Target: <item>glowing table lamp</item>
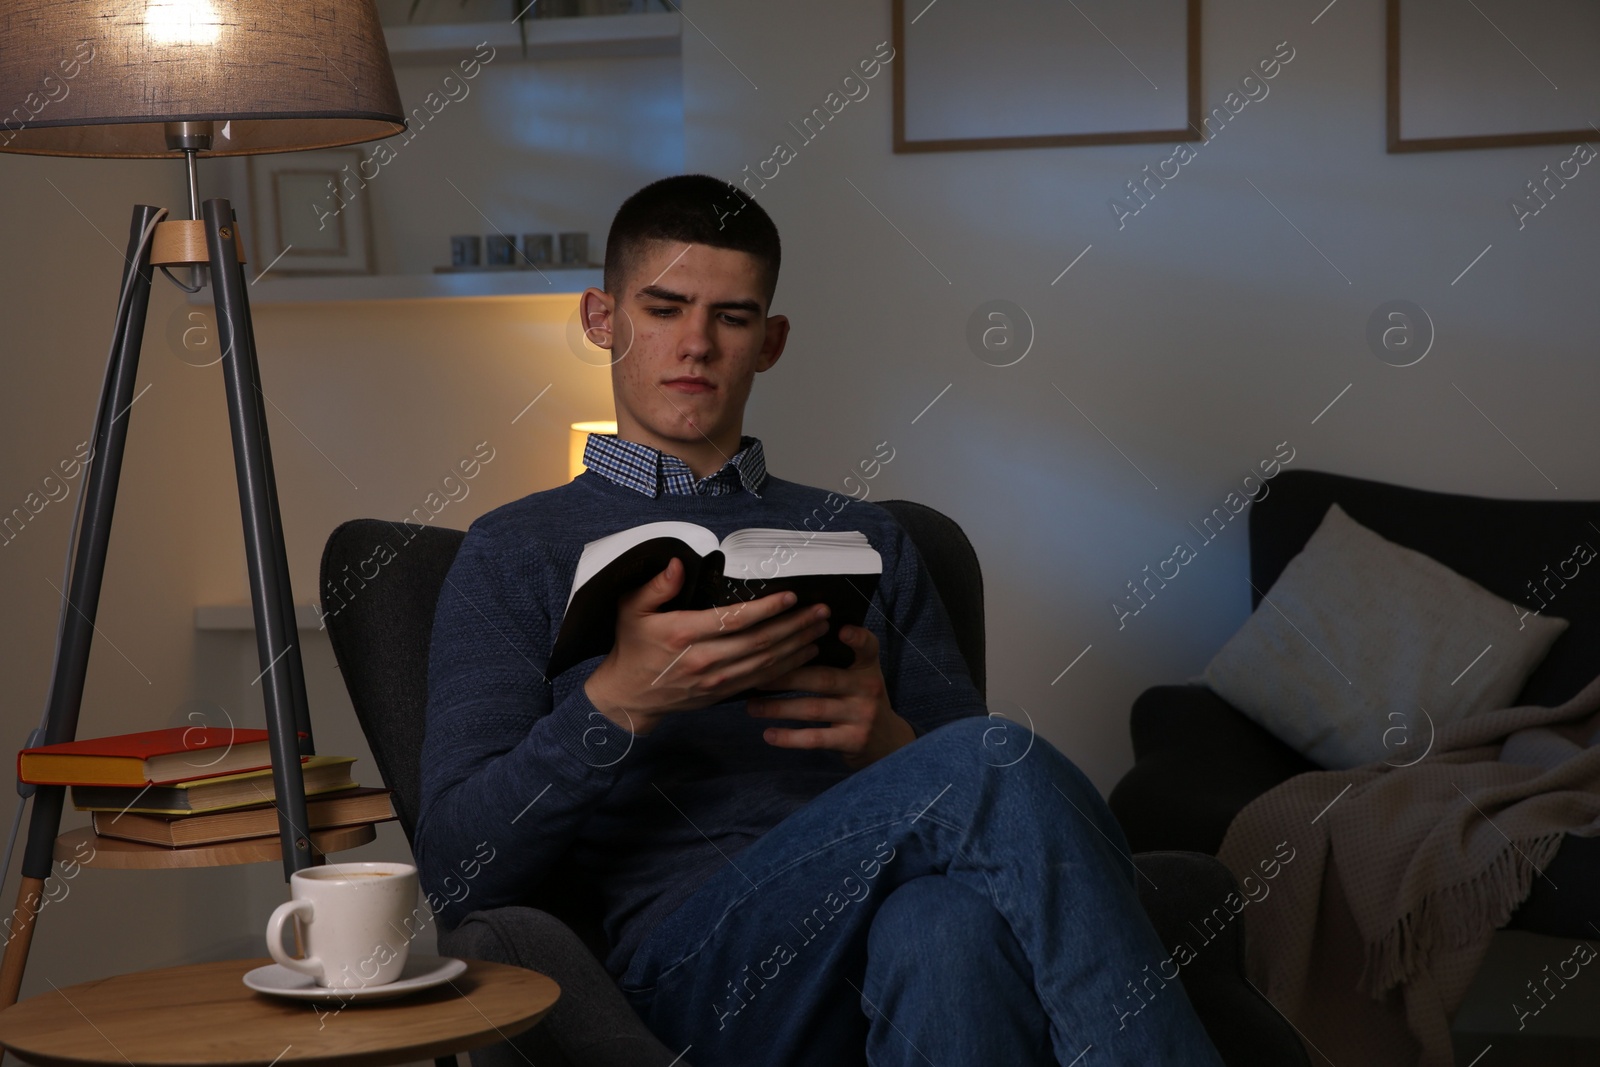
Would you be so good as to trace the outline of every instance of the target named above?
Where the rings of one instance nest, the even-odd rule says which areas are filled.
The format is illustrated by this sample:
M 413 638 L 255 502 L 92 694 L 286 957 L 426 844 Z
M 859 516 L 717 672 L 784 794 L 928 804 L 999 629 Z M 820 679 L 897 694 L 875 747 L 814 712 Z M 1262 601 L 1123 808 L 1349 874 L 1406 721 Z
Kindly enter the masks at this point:
M 574 479 L 586 469 L 583 461 L 583 457 L 589 433 L 617 434 L 617 423 L 613 421 L 586 421 L 571 424 L 569 438 L 569 481 Z

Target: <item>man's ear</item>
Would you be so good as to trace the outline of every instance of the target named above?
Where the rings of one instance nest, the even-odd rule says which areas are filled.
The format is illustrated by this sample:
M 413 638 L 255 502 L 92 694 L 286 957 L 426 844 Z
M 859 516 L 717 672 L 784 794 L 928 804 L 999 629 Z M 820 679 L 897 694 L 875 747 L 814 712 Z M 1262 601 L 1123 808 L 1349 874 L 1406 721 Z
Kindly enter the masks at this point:
M 589 286 L 580 297 L 580 315 L 584 337 L 597 347 L 610 350 L 614 343 L 614 303 L 611 297 L 601 289 Z
M 756 369 L 760 372 L 768 369 L 776 362 L 783 352 L 791 325 L 785 315 L 769 316 L 765 321 L 766 332 Z

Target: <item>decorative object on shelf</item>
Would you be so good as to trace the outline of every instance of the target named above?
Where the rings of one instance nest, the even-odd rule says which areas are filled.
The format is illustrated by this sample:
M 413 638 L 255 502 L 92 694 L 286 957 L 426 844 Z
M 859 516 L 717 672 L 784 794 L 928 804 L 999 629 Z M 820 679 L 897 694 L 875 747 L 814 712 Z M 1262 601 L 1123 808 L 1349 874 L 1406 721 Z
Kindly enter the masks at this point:
M 554 239 L 552 233 L 535 233 L 522 236 L 524 261 L 530 267 L 545 267 L 553 264 L 554 256 Z
M 332 834 L 300 831 L 307 823 L 301 757 L 315 754 L 253 328 L 238 215 L 226 197 L 200 201 L 197 158 L 336 148 L 392 136 L 407 126 L 373 0 L 275 0 L 270 4 L 116 4 L 105 1 L 11 0 L 6 7 L 6 47 L 0 51 L 0 101 L 46 100 L 22 126 L 6 126 L 0 151 L 59 156 L 166 159 L 185 164 L 190 219 L 163 221 L 167 208 L 133 206 L 106 372 L 94 420 L 92 457 L 70 533 L 48 700 L 41 723 L 23 747 L 66 743 L 76 739 L 128 427 L 139 416 L 131 410 L 155 267 L 190 294 L 211 283 L 241 511 L 273 781 L 278 801 L 278 851 L 285 878 L 318 862 Z M 32 806 L 15 913 L 0 965 L 0 1008 L 16 1003 L 46 881 L 53 872 L 66 786 L 18 786 Z M 62 95 L 40 87 L 41 71 L 78 74 Z M 252 849 L 227 848 L 206 862 L 237 862 Z M 187 268 L 190 284 L 179 281 L 171 267 Z M 81 289 L 82 262 L 69 284 Z
M 375 268 L 369 197 L 360 173 L 368 157 L 360 148 L 339 148 L 280 156 L 253 156 L 248 162 L 249 195 L 261 264 L 272 264 L 271 271 L 284 275 L 315 274 L 372 274 Z
M 477 235 L 460 235 L 451 237 L 451 267 L 477 267 L 481 261 L 481 238 Z
M 493 266 L 512 266 L 518 264 L 519 254 L 515 237 L 501 234 L 493 234 L 486 237 L 487 257 L 487 264 Z
M 586 468 L 582 460 L 589 433 L 617 434 L 617 422 L 613 421 L 594 421 L 576 422 L 571 425 L 569 435 L 569 481 L 581 474 Z
M 1387 151 L 1391 153 L 1580 143 L 1592 140 L 1589 112 L 1600 88 L 1600 75 L 1590 58 L 1600 29 L 1600 7 L 1583 0 L 1549 0 L 1515 10 L 1530 17 L 1516 20 L 1514 45 L 1489 18 L 1464 17 L 1460 8 L 1443 0 L 1387 0 Z M 1550 75 L 1560 79 L 1560 92 Z
M 823 120 L 807 117 L 802 135 L 808 142 L 852 100 L 864 99 L 883 64 L 893 68 L 893 151 L 899 153 L 1202 140 L 1200 0 L 1156 0 L 1135 6 L 1039 4 L 1030 0 L 995 0 L 979 5 L 953 5 L 920 18 L 926 2 L 892 1 L 892 51 L 860 60 L 859 71 L 847 70 L 839 89 L 812 113 Z M 1110 41 L 1138 41 L 1137 63 Z M 914 40 L 907 40 L 910 22 L 916 21 Z
M 585 267 L 589 266 L 588 255 L 588 232 L 564 232 L 559 235 L 560 263 L 563 267 Z

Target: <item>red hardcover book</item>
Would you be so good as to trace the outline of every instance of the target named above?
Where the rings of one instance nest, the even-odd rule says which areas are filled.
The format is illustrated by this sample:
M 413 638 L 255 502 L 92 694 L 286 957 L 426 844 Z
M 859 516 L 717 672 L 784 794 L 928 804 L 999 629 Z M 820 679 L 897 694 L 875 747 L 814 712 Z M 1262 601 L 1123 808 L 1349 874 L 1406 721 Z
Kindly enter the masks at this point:
M 181 726 L 80 740 L 23 749 L 18 753 L 18 775 L 21 782 L 38 784 L 138 786 L 169 783 L 271 767 L 268 736 L 266 729 Z

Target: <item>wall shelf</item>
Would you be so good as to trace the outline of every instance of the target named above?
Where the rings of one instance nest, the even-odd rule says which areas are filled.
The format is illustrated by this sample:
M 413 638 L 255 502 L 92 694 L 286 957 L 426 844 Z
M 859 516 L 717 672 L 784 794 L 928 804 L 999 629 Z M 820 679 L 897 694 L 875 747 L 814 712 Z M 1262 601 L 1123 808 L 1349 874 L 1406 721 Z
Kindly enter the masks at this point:
M 525 20 L 528 60 L 632 56 L 675 55 L 681 52 L 681 16 L 675 11 Z M 495 60 L 505 57 L 519 60 L 524 56 L 518 26 L 508 19 L 489 22 L 445 23 L 425 25 L 388 25 L 384 29 L 392 64 L 396 66 L 452 65 L 471 57 L 480 43 L 487 41 L 495 50 Z
M 248 285 L 248 298 L 252 307 L 295 303 L 456 298 L 571 297 L 590 287 L 603 288 L 603 271 L 598 268 L 585 269 L 559 269 L 437 273 L 421 275 L 367 275 L 305 276 L 274 278 L 270 274 Z M 190 304 L 211 306 L 214 299 L 208 286 L 186 298 Z

